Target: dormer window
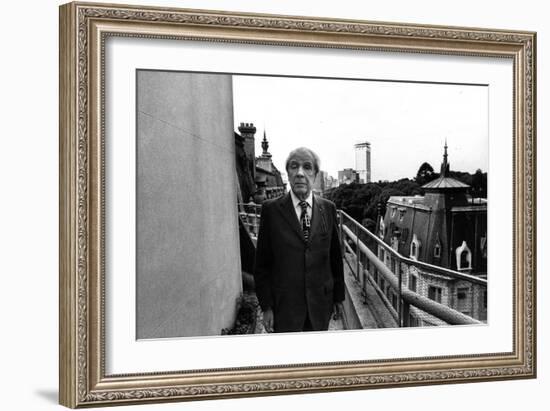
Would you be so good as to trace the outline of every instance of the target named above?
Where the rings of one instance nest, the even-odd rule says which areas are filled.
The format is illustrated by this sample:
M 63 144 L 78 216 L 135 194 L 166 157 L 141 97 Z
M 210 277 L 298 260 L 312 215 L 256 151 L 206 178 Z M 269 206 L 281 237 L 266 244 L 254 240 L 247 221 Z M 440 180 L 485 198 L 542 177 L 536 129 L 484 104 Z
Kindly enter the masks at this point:
M 441 245 L 438 239 L 434 247 L 434 257 L 436 258 L 440 258 L 441 256 Z
M 398 251 L 399 243 L 399 237 L 394 235 L 391 240 L 391 247 L 396 251 Z
M 487 256 L 487 235 L 485 232 L 485 236 L 481 237 L 480 246 L 481 253 L 484 259 L 485 258 L 486 260 Z
M 461 243 L 461 246 L 456 249 L 456 255 L 457 269 L 460 271 L 472 270 L 472 254 L 465 240 Z
M 415 259 L 413 260 L 418 260 L 419 253 L 421 244 L 416 235 L 417 234 L 413 234 L 413 239 L 411 240 L 410 249 L 410 258 Z
M 404 216 L 406 211 L 404 208 L 400 208 L 402 209 L 399 209 L 399 220 L 402 221 L 403 221 Z
M 382 217 L 380 217 L 379 235 L 379 237 L 383 239 L 385 235 L 385 225 L 384 221 Z

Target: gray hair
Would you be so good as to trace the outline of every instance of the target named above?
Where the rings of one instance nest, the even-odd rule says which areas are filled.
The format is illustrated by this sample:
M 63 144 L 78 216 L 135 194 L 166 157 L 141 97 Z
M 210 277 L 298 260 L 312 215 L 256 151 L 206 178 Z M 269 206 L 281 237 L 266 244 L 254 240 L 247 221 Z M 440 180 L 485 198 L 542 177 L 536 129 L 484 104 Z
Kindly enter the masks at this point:
M 285 163 L 285 169 L 288 173 L 288 167 L 290 162 L 292 158 L 299 154 L 305 153 L 311 156 L 313 160 L 313 164 L 316 176 L 319 173 L 320 169 L 320 159 L 318 155 L 312 150 L 308 148 L 304 147 L 300 147 L 291 151 L 288 156 Z

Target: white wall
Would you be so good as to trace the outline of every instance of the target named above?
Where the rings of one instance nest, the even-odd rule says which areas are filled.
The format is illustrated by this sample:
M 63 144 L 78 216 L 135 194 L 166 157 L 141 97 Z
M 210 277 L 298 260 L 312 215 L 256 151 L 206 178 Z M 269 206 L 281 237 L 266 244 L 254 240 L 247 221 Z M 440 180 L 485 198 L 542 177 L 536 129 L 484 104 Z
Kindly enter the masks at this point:
M 1 408 L 8 410 L 46 410 L 62 409 L 57 404 L 57 262 L 58 242 L 57 220 L 57 63 L 57 0 L 3 3 L 3 22 L 1 26 L 2 58 L 0 81 L 1 118 L 0 123 L 0 169 L 2 192 L 0 204 L 1 278 L 2 284 L 0 298 L 2 334 L 0 354 Z M 543 74 L 550 72 L 550 29 L 544 3 L 533 0 L 518 1 L 470 1 L 452 2 L 422 1 L 362 2 L 350 0 L 330 1 L 231 0 L 137 1 L 133 3 L 276 13 L 464 26 L 532 30 L 538 31 L 538 92 L 539 214 L 538 347 L 539 379 L 533 380 L 500 382 L 287 396 L 174 404 L 133 406 L 123 409 L 150 410 L 211 410 L 350 409 L 462 410 L 466 409 L 543 410 L 550 389 L 549 324 L 550 305 L 544 291 L 550 289 L 549 271 L 548 236 L 542 228 L 548 226 L 549 189 L 542 187 L 550 172 L 550 164 L 542 158 L 550 149 L 547 137 L 550 131 L 546 114 L 550 109 L 548 79 Z
M 151 338 L 220 335 L 222 329 L 232 327 L 236 314 L 236 302 L 241 292 L 241 273 L 237 215 L 235 211 L 235 146 L 233 128 L 233 108 L 232 81 L 230 75 L 219 75 L 150 71 L 139 71 L 137 75 L 137 93 L 136 190 L 136 306 L 137 338 Z

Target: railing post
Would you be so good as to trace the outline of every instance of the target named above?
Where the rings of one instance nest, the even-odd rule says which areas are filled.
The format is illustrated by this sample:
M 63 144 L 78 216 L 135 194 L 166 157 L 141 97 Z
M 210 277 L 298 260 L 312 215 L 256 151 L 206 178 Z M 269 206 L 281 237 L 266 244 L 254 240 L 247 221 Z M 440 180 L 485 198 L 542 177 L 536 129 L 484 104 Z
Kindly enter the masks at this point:
M 411 305 L 436 317 L 445 323 L 450 324 L 481 324 L 482 322 L 420 294 L 413 290 L 403 287 L 403 274 L 400 267 L 398 272 L 389 268 L 381 258 L 360 241 L 358 241 L 357 228 L 362 229 L 364 233 L 372 238 L 375 238 L 373 234 L 369 232 L 361 226 L 354 220 L 342 211 L 343 218 L 347 218 L 356 228 L 356 230 L 344 225 L 342 227 L 342 233 L 350 238 L 356 236 L 354 243 L 359 249 L 356 253 L 365 255 L 373 264 L 374 268 L 389 286 L 394 290 L 399 290 L 401 302 L 401 309 L 397 311 L 391 308 L 392 314 L 404 327 L 411 326 L 410 315 L 410 305 Z M 381 246 L 396 258 L 406 264 L 418 265 L 432 269 L 437 273 L 449 274 L 455 278 L 469 280 L 472 282 L 483 284 L 485 280 L 470 276 L 443 268 L 411 260 L 402 256 L 389 246 L 376 238 L 377 243 L 383 245 Z M 352 265 L 348 263 L 353 272 Z M 386 288 L 386 286 L 382 290 L 383 294 Z M 391 305 L 392 301 L 386 301 Z M 346 248 L 352 248 L 346 245 Z
M 342 214 L 339 209 L 337 216 L 338 218 L 338 224 L 339 234 L 341 253 L 343 257 L 345 255 L 344 238 L 342 227 L 343 223 L 343 214 Z
M 398 322 L 400 327 L 403 327 L 403 314 L 402 310 L 403 306 L 402 293 L 402 271 L 400 268 L 400 261 L 398 258 L 395 265 L 397 271 L 399 284 L 398 289 L 398 305 L 397 309 L 398 315 Z M 391 257 L 394 258 L 396 257 Z
M 252 232 L 254 236 L 257 236 L 257 229 L 256 231 L 257 221 L 256 208 L 254 207 L 252 211 L 252 218 L 249 220 L 251 232 Z
M 255 208 L 255 231 L 257 236 L 259 234 L 259 230 L 260 218 L 261 209 L 260 205 L 256 205 Z
M 360 261 L 359 263 L 360 257 L 359 241 L 358 232 L 358 227 L 355 223 L 354 226 L 354 230 L 356 238 L 355 237 L 355 242 L 356 248 L 355 246 L 356 266 L 356 270 L 355 275 L 356 279 L 360 281 L 359 275 L 360 265 Z
M 366 269 L 367 273 L 366 275 L 363 268 L 362 276 L 363 275 L 362 279 L 363 281 L 362 293 L 363 299 L 363 303 L 365 306 L 368 302 L 368 295 L 367 291 L 368 279 L 368 268 Z M 368 258 L 366 261 L 367 261 L 368 264 Z

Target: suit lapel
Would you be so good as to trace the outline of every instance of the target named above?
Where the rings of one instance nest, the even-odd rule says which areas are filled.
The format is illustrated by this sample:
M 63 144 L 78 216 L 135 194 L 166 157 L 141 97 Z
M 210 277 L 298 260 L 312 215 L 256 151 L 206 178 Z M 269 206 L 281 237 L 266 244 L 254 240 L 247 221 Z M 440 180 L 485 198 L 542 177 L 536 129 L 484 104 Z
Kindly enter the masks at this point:
M 299 223 L 292 201 L 289 191 L 279 204 L 281 213 L 287 222 L 302 240 L 304 239 L 302 230 Z
M 317 234 L 325 223 L 324 209 L 316 195 L 313 195 L 312 215 L 311 230 L 309 238 L 309 242 Z

